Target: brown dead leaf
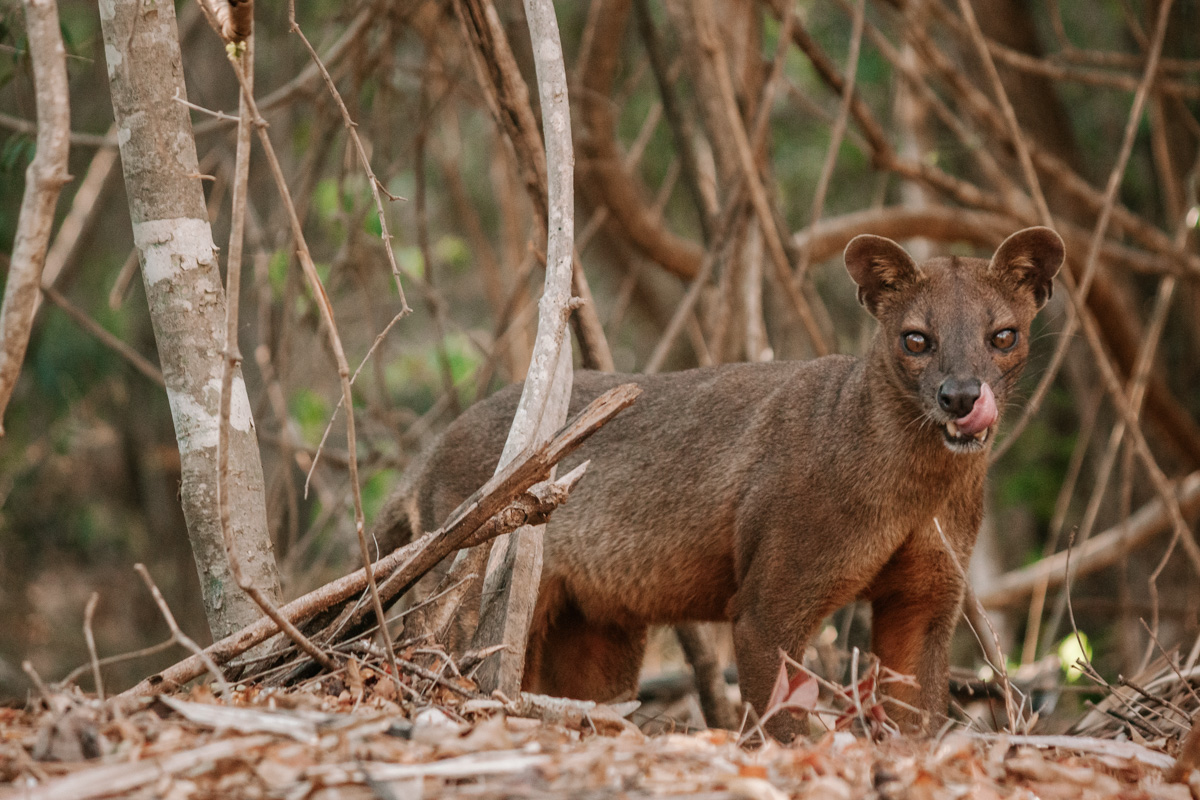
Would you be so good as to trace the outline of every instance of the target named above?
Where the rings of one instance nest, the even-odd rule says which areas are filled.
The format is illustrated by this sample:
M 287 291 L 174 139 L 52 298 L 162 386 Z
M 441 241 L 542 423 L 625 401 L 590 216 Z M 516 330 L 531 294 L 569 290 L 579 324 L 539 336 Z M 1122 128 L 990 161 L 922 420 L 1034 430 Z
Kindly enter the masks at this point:
M 503 716 L 493 716 L 474 726 L 461 741 L 464 752 L 476 752 L 511 749 L 516 746 Z
M 365 688 L 363 676 L 357 658 L 351 656 L 345 664 L 346 684 L 353 702 L 359 702 L 362 698 Z
M 392 702 L 396 700 L 398 695 L 396 684 L 388 675 L 378 675 L 373 687 L 373 692 L 374 696 L 380 699 Z
M 737 797 L 747 800 L 787 800 L 787 795 L 774 786 L 765 779 L 752 777 L 739 777 L 728 780 L 727 785 L 728 790 Z
M 63 714 L 44 717 L 40 724 L 32 755 L 38 761 L 76 762 L 100 757 L 108 748 L 108 744 L 100 732 L 96 714 L 88 709 L 75 708 Z

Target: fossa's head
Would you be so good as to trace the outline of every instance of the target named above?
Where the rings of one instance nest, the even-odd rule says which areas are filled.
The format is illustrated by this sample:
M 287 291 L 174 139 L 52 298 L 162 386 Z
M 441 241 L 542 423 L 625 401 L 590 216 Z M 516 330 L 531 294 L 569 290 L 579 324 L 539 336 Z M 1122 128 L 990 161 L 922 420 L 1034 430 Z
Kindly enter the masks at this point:
M 890 239 L 862 234 L 851 241 L 845 251 L 846 267 L 858 286 L 858 299 L 880 323 L 889 383 L 913 400 L 914 427 L 941 436 L 947 448 L 958 453 L 982 452 L 995 432 L 1000 408 L 1018 379 L 1029 352 L 1029 328 L 1034 317 L 1051 296 L 1053 279 L 1064 260 L 1064 244 L 1056 232 L 1042 226 L 1016 232 L 1004 241 L 990 260 L 966 257 L 935 258 L 918 265 L 904 249 Z

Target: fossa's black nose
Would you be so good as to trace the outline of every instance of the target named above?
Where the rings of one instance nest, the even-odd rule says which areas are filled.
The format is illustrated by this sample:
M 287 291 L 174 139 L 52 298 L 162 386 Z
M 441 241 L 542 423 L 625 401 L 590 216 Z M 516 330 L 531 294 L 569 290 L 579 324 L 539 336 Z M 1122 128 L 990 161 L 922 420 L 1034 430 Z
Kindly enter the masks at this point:
M 963 417 L 970 413 L 981 393 L 981 382 L 976 378 L 964 379 L 950 377 L 945 379 L 939 388 L 937 397 L 939 405 L 943 410 L 957 418 Z

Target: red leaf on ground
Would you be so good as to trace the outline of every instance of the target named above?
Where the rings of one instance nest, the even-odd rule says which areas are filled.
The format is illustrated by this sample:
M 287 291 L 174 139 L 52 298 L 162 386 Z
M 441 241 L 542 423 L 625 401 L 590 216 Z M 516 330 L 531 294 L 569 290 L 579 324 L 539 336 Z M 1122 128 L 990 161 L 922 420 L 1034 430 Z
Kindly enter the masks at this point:
M 811 712 L 815 709 L 819 693 L 819 687 L 816 680 L 806 672 L 800 671 L 789 678 L 787 670 L 787 662 L 781 653 L 780 669 L 767 704 L 767 712 L 779 708 L 795 711 Z

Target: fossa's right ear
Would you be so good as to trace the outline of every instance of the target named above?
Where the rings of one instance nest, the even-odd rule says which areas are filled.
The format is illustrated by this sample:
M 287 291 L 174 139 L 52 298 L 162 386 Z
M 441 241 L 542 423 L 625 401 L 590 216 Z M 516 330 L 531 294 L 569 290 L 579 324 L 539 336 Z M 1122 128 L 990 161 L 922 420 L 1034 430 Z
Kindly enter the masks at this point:
M 921 269 L 908 253 L 897 243 L 887 238 L 873 235 L 859 235 L 850 241 L 846 248 L 844 257 L 848 272 L 858 286 L 857 298 L 873 316 L 877 313 L 881 299 L 887 293 L 899 289 L 921 278 Z

